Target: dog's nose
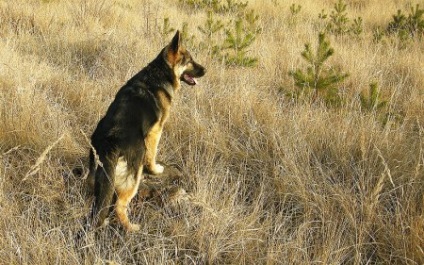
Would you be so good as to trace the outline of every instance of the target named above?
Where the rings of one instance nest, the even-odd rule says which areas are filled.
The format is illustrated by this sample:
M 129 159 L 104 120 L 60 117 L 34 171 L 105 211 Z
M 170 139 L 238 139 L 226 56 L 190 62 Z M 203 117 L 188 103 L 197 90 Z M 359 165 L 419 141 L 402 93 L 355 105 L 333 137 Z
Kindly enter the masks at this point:
M 206 68 L 201 65 L 199 65 L 199 72 L 200 76 L 201 76 L 205 75 L 206 71 Z
M 196 76 L 200 77 L 204 75 L 206 73 L 206 69 L 201 65 L 195 62 L 193 62 L 193 67 L 196 74 Z

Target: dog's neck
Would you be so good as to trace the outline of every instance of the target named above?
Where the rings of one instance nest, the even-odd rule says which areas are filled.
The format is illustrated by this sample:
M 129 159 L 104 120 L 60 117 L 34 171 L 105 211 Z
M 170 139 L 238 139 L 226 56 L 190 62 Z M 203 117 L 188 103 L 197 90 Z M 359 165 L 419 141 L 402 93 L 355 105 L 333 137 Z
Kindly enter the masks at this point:
M 170 101 L 172 101 L 172 99 L 174 96 L 174 88 L 172 84 L 164 84 L 162 87 L 165 91 Z
M 175 74 L 161 54 L 160 53 L 157 57 L 138 73 L 129 80 L 126 84 L 131 84 L 135 82 L 141 82 L 145 85 L 144 87 L 148 89 L 153 91 L 158 89 L 163 90 L 166 95 L 171 101 L 174 96 L 175 91 L 180 89 L 181 84 L 179 78 L 175 76 Z
M 150 63 L 147 67 L 150 68 L 152 73 L 156 73 L 160 76 L 162 76 L 157 80 L 161 80 L 159 87 L 163 89 L 166 93 L 168 98 L 172 101 L 175 91 L 179 89 L 181 84 L 179 79 L 174 73 L 169 65 L 165 59 L 163 55 L 164 53 L 164 49 L 157 57 L 157 58 Z M 165 77 L 165 79 L 162 78 Z

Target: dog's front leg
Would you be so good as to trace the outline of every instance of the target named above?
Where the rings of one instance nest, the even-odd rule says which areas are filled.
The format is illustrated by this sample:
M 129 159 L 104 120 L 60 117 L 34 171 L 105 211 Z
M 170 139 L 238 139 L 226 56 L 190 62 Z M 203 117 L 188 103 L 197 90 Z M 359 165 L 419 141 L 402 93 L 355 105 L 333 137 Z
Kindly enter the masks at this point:
M 163 173 L 164 169 L 165 168 L 161 165 L 156 163 L 156 157 L 158 145 L 162 134 L 162 128 L 163 127 L 158 124 L 154 126 L 153 127 L 147 135 L 145 139 L 146 150 L 145 159 L 145 163 L 148 170 L 149 171 L 153 174 L 159 174 Z

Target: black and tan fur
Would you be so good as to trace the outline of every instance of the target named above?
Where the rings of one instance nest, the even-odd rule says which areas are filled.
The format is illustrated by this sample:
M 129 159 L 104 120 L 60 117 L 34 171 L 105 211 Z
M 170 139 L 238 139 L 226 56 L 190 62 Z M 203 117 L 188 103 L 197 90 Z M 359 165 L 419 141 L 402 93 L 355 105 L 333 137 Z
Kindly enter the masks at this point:
M 190 85 L 196 85 L 196 78 L 205 75 L 205 68 L 193 60 L 189 52 L 184 49 L 181 45 L 180 33 L 177 31 L 170 44 L 164 48 L 155 59 L 126 83 L 118 92 L 114 100 L 109 107 L 105 115 L 99 122 L 91 138 L 91 143 L 97 155 L 91 149 L 90 154 L 90 169 L 88 181 L 94 188 L 95 201 L 92 212 L 92 216 L 97 226 L 103 225 L 114 204 L 116 215 L 124 228 L 130 231 L 139 230 L 140 226 L 130 222 L 127 212 L 128 205 L 137 192 L 142 178 L 143 166 L 153 174 L 159 174 L 163 172 L 163 166 L 156 163 L 156 155 L 164 124 L 168 118 L 174 93 L 180 90 L 181 80 Z

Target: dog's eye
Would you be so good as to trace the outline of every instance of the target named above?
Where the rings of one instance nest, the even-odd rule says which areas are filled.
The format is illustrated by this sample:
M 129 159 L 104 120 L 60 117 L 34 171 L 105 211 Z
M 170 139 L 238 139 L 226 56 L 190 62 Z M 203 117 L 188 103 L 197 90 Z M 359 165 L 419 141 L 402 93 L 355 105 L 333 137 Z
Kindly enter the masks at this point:
M 190 61 L 191 57 L 190 59 L 190 56 L 185 55 L 183 58 L 183 63 L 186 64 Z

